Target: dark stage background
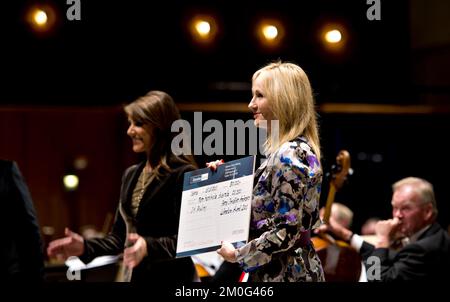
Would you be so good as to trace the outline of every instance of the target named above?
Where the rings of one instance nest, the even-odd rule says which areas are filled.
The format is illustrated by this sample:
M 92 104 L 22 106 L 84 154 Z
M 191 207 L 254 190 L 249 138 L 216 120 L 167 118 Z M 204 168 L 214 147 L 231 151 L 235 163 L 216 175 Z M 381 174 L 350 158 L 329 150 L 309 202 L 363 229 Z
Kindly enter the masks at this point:
M 354 172 L 348 183 L 337 196 L 337 200 L 350 206 L 355 212 L 354 230 L 358 231 L 363 221 L 371 216 L 390 217 L 390 184 L 405 176 L 425 177 L 435 185 L 440 213 L 439 221 L 445 227 L 450 224 L 449 193 L 446 189 L 450 167 L 450 148 L 446 142 L 449 130 L 450 72 L 450 3 L 437 0 L 381 1 L 381 21 L 368 21 L 366 11 L 370 7 L 365 0 L 273 1 L 95 1 L 81 0 L 81 21 L 66 20 L 67 1 L 12 1 L 2 4 L 0 62 L 0 157 L 16 160 L 25 175 L 37 208 L 41 225 L 54 227 L 53 237 L 60 236 L 67 225 L 77 229 L 88 224 L 106 230 L 117 202 L 121 173 L 137 159 L 130 150 L 131 144 L 125 134 L 127 123 L 120 106 L 153 89 L 165 90 L 173 96 L 188 120 L 194 111 L 204 111 L 203 120 L 251 119 L 244 106 L 251 98 L 250 82 L 253 72 L 267 63 L 277 59 L 292 61 L 302 66 L 310 77 L 318 105 L 324 168 L 328 171 L 339 149 L 348 149 L 352 155 Z M 186 27 L 190 17 L 197 13 L 209 13 L 216 17 L 218 28 L 216 39 L 211 46 L 200 46 L 193 42 Z M 278 48 L 261 47 L 254 33 L 255 25 L 261 16 L 276 18 L 284 25 L 284 36 Z M 57 16 L 53 30 L 46 34 L 36 34 L 24 19 L 28 7 L 37 3 L 52 6 Z M 345 45 L 341 52 L 327 52 L 320 39 L 319 30 L 328 22 L 340 23 L 345 30 Z M 62 175 L 74 170 L 74 159 L 87 159 L 87 168 L 78 171 L 81 185 L 76 192 L 66 192 L 62 185 Z M 197 156 L 199 164 L 217 157 Z M 322 197 L 326 198 L 327 180 Z

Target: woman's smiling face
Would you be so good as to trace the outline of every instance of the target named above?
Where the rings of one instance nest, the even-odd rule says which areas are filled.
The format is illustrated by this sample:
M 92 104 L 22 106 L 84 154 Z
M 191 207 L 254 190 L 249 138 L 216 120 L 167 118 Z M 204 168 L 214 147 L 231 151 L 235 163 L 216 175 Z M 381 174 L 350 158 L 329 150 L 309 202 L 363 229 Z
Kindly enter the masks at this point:
M 270 126 L 272 120 L 276 119 L 275 118 L 273 113 L 269 102 L 266 96 L 266 92 L 264 86 L 263 86 L 265 74 L 261 73 L 252 83 L 252 99 L 248 106 L 253 113 L 254 121 L 256 127 L 265 127 Z M 266 121 L 263 124 L 262 121 Z
M 151 141 L 150 126 L 143 123 L 139 121 L 133 121 L 130 117 L 128 118 L 130 125 L 127 131 L 127 135 L 132 139 L 132 148 L 134 152 L 138 153 L 145 152 L 149 152 L 151 145 Z

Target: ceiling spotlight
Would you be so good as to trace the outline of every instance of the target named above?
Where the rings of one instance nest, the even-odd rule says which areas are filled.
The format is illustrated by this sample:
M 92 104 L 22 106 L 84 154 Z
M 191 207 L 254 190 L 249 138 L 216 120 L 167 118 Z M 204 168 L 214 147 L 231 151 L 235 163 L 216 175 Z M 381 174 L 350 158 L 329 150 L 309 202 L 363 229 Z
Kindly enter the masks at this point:
M 206 38 L 210 33 L 211 31 L 211 27 L 209 22 L 202 20 L 201 21 L 197 21 L 196 25 L 195 23 L 195 28 L 198 34 L 199 35 Z
M 278 35 L 278 30 L 276 26 L 272 25 L 267 25 L 263 26 L 262 30 L 264 37 L 268 40 L 275 40 Z
M 333 24 L 325 24 L 320 31 L 320 39 L 323 46 L 327 51 L 339 52 L 344 50 L 347 43 L 348 37 L 348 32 L 342 24 L 335 23 Z
M 37 34 L 48 34 L 52 32 L 55 28 L 56 23 L 57 19 L 57 15 L 55 9 L 50 5 L 44 4 L 46 5 L 34 5 L 30 7 L 26 10 L 25 19 L 29 26 L 31 30 Z
M 79 179 L 77 175 L 72 174 L 68 174 L 63 177 L 63 183 L 65 188 L 69 191 L 73 191 L 77 189 L 79 184 Z
M 342 39 L 342 35 L 340 31 L 336 29 L 328 31 L 325 34 L 325 40 L 329 43 L 339 43 Z
M 284 35 L 284 29 L 281 23 L 277 20 L 273 20 L 265 19 L 260 22 L 257 26 L 257 37 L 260 42 L 262 46 L 273 48 L 278 46 L 281 42 Z
M 206 15 L 202 15 L 200 16 L 196 16 L 190 20 L 189 25 L 189 30 L 194 41 L 201 44 L 208 44 L 214 41 L 215 37 L 217 33 L 217 24 L 215 20 L 212 16 Z
M 36 9 L 35 13 L 34 11 L 33 19 L 34 23 L 38 26 L 44 26 L 47 24 L 48 18 L 47 14 L 44 10 L 38 9 Z

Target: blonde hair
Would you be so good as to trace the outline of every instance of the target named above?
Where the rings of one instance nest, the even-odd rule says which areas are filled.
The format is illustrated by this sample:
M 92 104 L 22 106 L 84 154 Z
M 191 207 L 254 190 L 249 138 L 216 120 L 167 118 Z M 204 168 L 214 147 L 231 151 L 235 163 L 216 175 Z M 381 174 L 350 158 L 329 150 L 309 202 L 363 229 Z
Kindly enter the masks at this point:
M 432 205 L 433 215 L 435 218 L 438 213 L 436 202 L 433 185 L 429 182 L 423 179 L 415 177 L 407 177 L 396 182 L 391 186 L 394 192 L 402 187 L 407 186 L 411 187 L 419 196 L 422 204 L 430 203 Z
M 171 172 L 170 163 L 179 163 L 190 164 L 196 166 L 195 162 L 192 156 L 182 155 L 176 157 L 171 150 L 171 142 L 176 133 L 171 133 L 171 126 L 173 122 L 181 118 L 179 111 L 174 102 L 171 96 L 164 92 L 160 91 L 150 91 L 150 92 L 125 106 L 124 110 L 128 117 L 136 123 L 140 123 L 147 126 L 151 132 L 152 142 L 151 149 L 149 153 L 148 160 L 152 166 L 158 179 L 164 171 Z
M 262 82 L 262 86 L 265 91 L 265 95 L 275 117 L 279 122 L 279 134 L 278 141 L 275 141 L 270 134 L 265 142 L 266 152 L 271 153 L 275 151 L 283 144 L 294 139 L 299 136 L 304 136 L 308 141 L 319 161 L 321 154 L 315 105 L 309 80 L 305 72 L 297 65 L 290 63 L 276 62 L 267 65 L 254 73 L 251 81 L 255 81 L 261 74 L 265 75 Z

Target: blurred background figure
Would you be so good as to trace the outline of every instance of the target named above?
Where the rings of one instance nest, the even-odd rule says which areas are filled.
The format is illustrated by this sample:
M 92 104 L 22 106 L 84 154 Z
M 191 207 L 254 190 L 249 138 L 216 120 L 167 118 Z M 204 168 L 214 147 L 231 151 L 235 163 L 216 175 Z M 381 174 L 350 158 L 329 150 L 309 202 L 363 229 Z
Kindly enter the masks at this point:
M 338 223 L 346 228 L 351 228 L 352 223 L 353 219 L 353 212 L 350 208 L 343 204 L 342 203 L 334 202 L 332 205 L 331 213 L 331 217 Z M 320 216 L 322 220 L 325 211 L 325 208 L 321 208 L 320 212 Z
M 375 235 L 375 227 L 380 218 L 376 217 L 371 217 L 365 221 L 361 228 L 361 235 Z
M 377 217 L 371 217 L 365 221 L 361 228 L 361 236 L 364 240 L 365 241 L 373 245 L 376 245 L 377 238 L 376 233 L 376 225 L 381 219 Z
M 44 276 L 44 270 L 43 247 L 37 218 L 32 199 L 24 179 L 16 163 L 12 161 L 4 160 L 0 160 L 0 200 L 2 203 L 2 211 L 4 214 L 0 220 L 0 227 L 3 231 L 2 238 L 0 264 L 0 276 L 2 280 L 25 281 L 42 281 Z
M 340 225 L 331 218 L 329 224 L 321 226 L 321 230 L 330 231 L 340 238 L 350 243 L 352 247 L 359 251 L 362 256 L 367 268 L 367 277 L 368 281 L 374 281 L 441 280 L 447 280 L 446 274 L 450 268 L 450 238 L 445 230 L 441 227 L 437 221 L 438 212 L 433 185 L 422 178 L 408 177 L 395 182 L 392 186 L 393 195 L 391 200 L 392 212 L 392 219 L 377 221 L 375 229 L 375 245 L 367 241 L 363 237 Z M 377 258 L 378 262 L 372 263 L 373 259 Z
M 83 238 L 87 239 L 100 238 L 104 237 L 105 235 L 104 233 L 98 230 L 97 229 L 95 226 L 91 225 L 86 225 L 81 227 L 81 231 L 80 232 Z

